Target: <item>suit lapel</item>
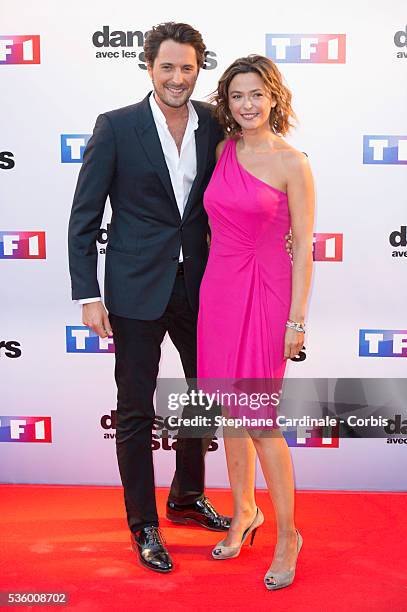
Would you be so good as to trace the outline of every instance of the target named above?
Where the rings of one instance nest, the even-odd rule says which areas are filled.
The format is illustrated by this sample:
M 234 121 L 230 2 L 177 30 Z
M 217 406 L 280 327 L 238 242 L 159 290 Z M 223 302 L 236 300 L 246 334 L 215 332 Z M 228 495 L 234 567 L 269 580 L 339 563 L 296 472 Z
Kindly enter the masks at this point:
M 162 148 L 151 110 L 149 100 L 149 94 L 145 99 L 140 102 L 137 108 L 135 127 L 138 137 L 147 157 L 153 166 L 167 193 L 179 220 L 180 218 L 179 208 L 177 204 L 164 154 Z M 192 185 L 182 218 L 184 220 L 191 210 L 195 201 L 207 167 L 209 136 L 209 119 L 208 115 L 199 104 L 192 102 L 198 115 L 199 123 L 197 130 L 195 132 L 195 140 L 197 160 L 197 171 L 195 179 Z
M 179 217 L 180 215 L 173 189 L 167 165 L 151 110 L 149 100 L 149 95 L 138 105 L 136 117 L 136 123 L 135 128 L 142 146 L 147 157 L 155 169 Z
M 209 133 L 209 127 L 208 114 L 202 112 L 202 108 L 197 103 L 192 102 L 198 115 L 199 123 L 198 128 L 195 132 L 195 138 L 197 162 L 197 171 L 196 176 L 191 188 L 187 202 L 185 206 L 182 218 L 184 220 L 191 210 L 193 206 L 207 167 L 208 155 Z

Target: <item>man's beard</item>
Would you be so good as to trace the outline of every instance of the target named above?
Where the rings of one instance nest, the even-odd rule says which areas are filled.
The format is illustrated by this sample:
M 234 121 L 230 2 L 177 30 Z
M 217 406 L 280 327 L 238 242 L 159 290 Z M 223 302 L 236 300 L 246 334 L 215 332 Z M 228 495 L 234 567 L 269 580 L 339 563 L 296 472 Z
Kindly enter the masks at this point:
M 179 108 L 183 106 L 187 103 L 189 99 L 192 94 L 192 90 L 185 90 L 184 95 L 179 99 L 173 99 L 170 92 L 168 92 L 164 86 L 160 92 L 154 86 L 155 93 L 158 97 L 162 103 L 172 108 Z

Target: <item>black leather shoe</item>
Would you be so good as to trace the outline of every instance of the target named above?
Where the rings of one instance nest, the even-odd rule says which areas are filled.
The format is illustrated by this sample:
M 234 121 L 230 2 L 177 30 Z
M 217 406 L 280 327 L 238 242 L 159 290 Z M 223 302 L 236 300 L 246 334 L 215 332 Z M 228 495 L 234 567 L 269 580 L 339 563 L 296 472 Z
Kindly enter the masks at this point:
M 133 550 L 138 554 L 140 562 L 143 566 L 155 571 L 165 573 L 170 572 L 173 568 L 173 564 L 170 556 L 164 545 L 162 536 L 158 527 L 154 526 L 147 526 L 135 533 L 131 533 L 131 539 Z
M 217 531 L 226 531 L 230 528 L 231 518 L 219 514 L 214 508 L 208 499 L 205 497 L 192 504 L 188 505 L 180 505 L 167 500 L 167 510 L 166 515 L 167 519 L 175 523 L 182 524 L 195 523 L 210 530 Z

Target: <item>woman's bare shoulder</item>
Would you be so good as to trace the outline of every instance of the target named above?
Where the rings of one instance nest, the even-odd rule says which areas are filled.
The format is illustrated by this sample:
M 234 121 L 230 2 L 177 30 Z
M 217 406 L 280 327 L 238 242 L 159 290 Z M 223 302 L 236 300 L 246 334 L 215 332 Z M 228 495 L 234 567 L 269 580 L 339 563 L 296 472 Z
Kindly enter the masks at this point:
M 307 162 L 308 157 L 306 153 L 297 149 L 285 141 L 282 141 L 280 148 L 280 154 L 283 162 L 292 165 L 301 165 Z

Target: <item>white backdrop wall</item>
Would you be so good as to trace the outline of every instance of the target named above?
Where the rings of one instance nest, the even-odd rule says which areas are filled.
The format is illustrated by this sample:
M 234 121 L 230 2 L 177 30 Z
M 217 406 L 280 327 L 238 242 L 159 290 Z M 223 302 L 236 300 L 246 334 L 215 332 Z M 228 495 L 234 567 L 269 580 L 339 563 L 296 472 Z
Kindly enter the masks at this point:
M 288 140 L 308 155 L 315 175 L 317 200 L 315 263 L 306 341 L 306 359 L 299 363 L 289 362 L 288 377 L 321 377 L 400 378 L 406 375 L 407 342 L 406 289 L 407 243 L 401 227 L 407 225 L 406 198 L 407 133 L 405 124 L 407 48 L 405 3 L 400 0 L 326 3 L 321 1 L 258 2 L 247 10 L 209 0 L 200 6 L 191 2 L 136 4 L 128 0 L 57 3 L 50 0 L 36 1 L 0 4 L 0 81 L 1 85 L 0 146 L 0 290 L 1 294 L 0 345 L 0 478 L 2 482 L 119 484 L 113 434 L 108 417 L 115 408 L 112 347 L 92 354 L 92 337 L 85 342 L 85 350 L 68 351 L 74 344 L 69 327 L 82 325 L 79 307 L 71 302 L 66 243 L 67 223 L 81 159 L 75 159 L 75 144 L 62 150 L 60 136 L 86 140 L 99 113 L 138 101 L 151 89 L 147 72 L 141 66 L 137 34 L 133 46 L 96 47 L 92 37 L 106 26 L 112 31 L 146 32 L 153 24 L 169 20 L 189 22 L 201 31 L 210 53 L 210 69 L 201 70 L 194 98 L 203 100 L 215 87 L 220 74 L 234 58 L 254 52 L 266 55 L 266 34 L 272 35 L 269 50 L 276 54 L 275 38 L 288 38 L 287 61 L 278 64 L 293 94 L 293 104 L 301 123 Z M 369 440 L 339 440 L 339 447 L 311 447 L 299 444 L 292 450 L 298 488 L 402 490 L 406 489 L 407 444 L 387 444 L 385 439 Z M 228 485 L 222 442 L 207 456 L 207 485 Z M 174 450 L 154 450 L 157 485 L 169 484 L 174 468 Z M 183 375 L 178 355 L 168 337 L 164 343 L 159 376 L 178 377 Z M 372 330 L 391 342 L 378 342 L 378 353 L 370 343 L 366 356 L 359 355 L 359 330 Z M 347 55 L 326 62 L 326 39 L 339 39 Z M 52 442 L 39 443 L 48 432 L 40 423 L 35 431 L 27 417 L 40 421 L 51 419 Z M 302 60 L 295 40 L 303 39 L 303 55 L 312 36 L 310 60 Z M 45 232 L 46 254 L 36 238 L 39 232 Z M 117 52 L 119 57 L 97 57 L 97 53 Z M 40 63 L 36 62 L 37 42 L 39 35 Z M 110 214 L 107 206 L 103 227 L 107 226 Z M 259 470 L 258 486 L 265 486 Z M 99 45 L 103 38 L 101 33 L 94 38 Z M 103 253 L 99 273 L 103 275 Z M 122 57 L 132 51 L 136 57 Z

